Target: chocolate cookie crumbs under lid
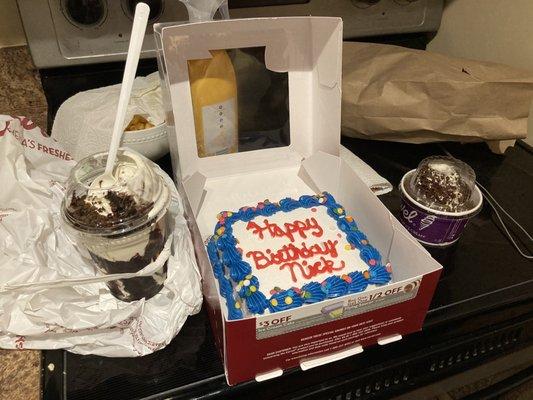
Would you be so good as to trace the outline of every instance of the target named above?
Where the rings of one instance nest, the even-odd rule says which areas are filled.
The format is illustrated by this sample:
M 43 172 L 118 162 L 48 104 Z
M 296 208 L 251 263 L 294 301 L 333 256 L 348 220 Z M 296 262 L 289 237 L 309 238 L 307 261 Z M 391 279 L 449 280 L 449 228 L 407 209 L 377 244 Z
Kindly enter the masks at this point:
M 449 212 L 458 212 L 467 210 L 472 207 L 471 199 L 475 183 L 475 174 L 471 167 L 461 161 L 451 157 L 439 156 L 435 156 L 424 159 L 420 163 L 409 184 L 406 188 L 411 196 L 421 204 L 435 210 Z

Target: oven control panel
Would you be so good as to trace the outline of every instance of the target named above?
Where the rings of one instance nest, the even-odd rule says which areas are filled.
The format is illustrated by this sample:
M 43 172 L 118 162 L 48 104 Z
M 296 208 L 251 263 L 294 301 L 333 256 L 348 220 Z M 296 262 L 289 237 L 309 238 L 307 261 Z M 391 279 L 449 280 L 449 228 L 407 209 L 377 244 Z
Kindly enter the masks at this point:
M 133 11 L 139 0 L 17 0 L 32 56 L 37 67 L 42 68 L 107 62 L 124 60 L 131 28 Z M 443 0 L 228 0 L 231 18 L 310 15 L 343 17 L 344 37 L 348 39 L 380 35 L 431 31 L 435 31 L 439 28 L 442 12 Z M 144 0 L 151 8 L 149 23 L 185 21 L 188 19 L 185 7 L 179 0 Z M 154 42 L 151 24 L 143 44 L 143 57 L 155 57 Z

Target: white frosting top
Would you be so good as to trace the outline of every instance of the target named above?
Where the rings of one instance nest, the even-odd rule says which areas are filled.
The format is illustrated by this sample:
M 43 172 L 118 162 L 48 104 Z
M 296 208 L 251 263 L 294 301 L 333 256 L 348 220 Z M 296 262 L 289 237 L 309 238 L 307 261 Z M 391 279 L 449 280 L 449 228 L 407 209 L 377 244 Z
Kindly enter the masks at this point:
M 127 193 L 132 195 L 138 202 L 153 203 L 153 206 L 149 214 L 149 218 L 158 214 L 168 201 L 170 195 L 170 191 L 160 175 L 155 172 L 152 166 L 147 163 L 142 157 L 126 149 L 118 159 L 113 170 L 113 175 L 116 181 L 112 188 L 98 187 L 98 182 L 96 181 L 92 184 L 87 196 L 86 202 L 100 209 L 100 214 L 107 215 L 111 213 L 111 208 L 109 202 L 105 197 L 109 189 L 121 193 Z
M 251 265 L 253 274 L 259 279 L 261 291 L 267 295 L 269 291 L 275 287 L 286 289 L 293 287 L 301 287 L 305 284 L 312 281 L 320 282 L 332 275 L 341 275 L 356 271 L 364 271 L 369 268 L 360 257 L 359 250 L 351 247 L 346 238 L 346 234 L 338 228 L 334 219 L 328 215 L 325 206 L 318 206 L 310 209 L 299 208 L 290 212 L 279 212 L 269 217 L 258 216 L 249 222 L 240 221 L 233 223 L 233 235 L 238 241 L 237 247 L 242 249 L 242 259 Z M 302 229 L 294 232 L 299 225 Z

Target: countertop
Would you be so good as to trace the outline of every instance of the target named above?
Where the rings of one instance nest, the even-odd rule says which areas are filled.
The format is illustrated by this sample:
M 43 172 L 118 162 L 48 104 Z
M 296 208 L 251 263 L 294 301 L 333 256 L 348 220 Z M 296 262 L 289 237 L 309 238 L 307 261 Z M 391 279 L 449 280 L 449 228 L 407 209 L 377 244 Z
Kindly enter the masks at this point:
M 38 73 L 33 64 L 27 47 L 11 47 L 7 48 L 0 48 L 0 114 L 16 115 L 30 117 L 39 127 L 46 128 L 47 105 Z M 35 400 L 40 398 L 40 374 L 41 352 L 28 350 L 0 350 L 0 400 Z

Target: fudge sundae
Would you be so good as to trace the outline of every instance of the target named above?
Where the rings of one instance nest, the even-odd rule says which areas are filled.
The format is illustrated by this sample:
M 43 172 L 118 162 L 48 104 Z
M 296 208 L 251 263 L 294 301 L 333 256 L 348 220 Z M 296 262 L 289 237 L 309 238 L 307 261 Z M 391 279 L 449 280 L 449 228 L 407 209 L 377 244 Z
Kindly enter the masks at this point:
M 417 201 L 421 204 L 434 210 L 448 212 L 459 212 L 468 210 L 472 208 L 471 199 L 474 190 L 475 180 L 475 174 L 471 167 L 461 161 L 451 157 L 435 156 L 424 159 L 419 165 L 416 171 L 412 177 L 408 189 L 409 194 Z
M 127 273 L 137 272 L 156 260 L 163 249 L 168 235 L 168 209 L 170 202 L 170 191 L 162 176 L 156 172 L 154 164 L 139 154 L 128 150 L 120 150 L 113 171 L 112 183 L 99 179 L 105 168 L 107 153 L 101 153 L 86 158 L 79 162 L 70 175 L 67 185 L 67 192 L 62 204 L 62 218 L 68 231 L 82 249 L 87 250 L 99 271 L 104 274 Z M 114 297 L 124 301 L 134 301 L 142 298 L 149 299 L 160 291 L 166 277 L 166 263 L 150 276 L 113 280 L 106 283 Z

